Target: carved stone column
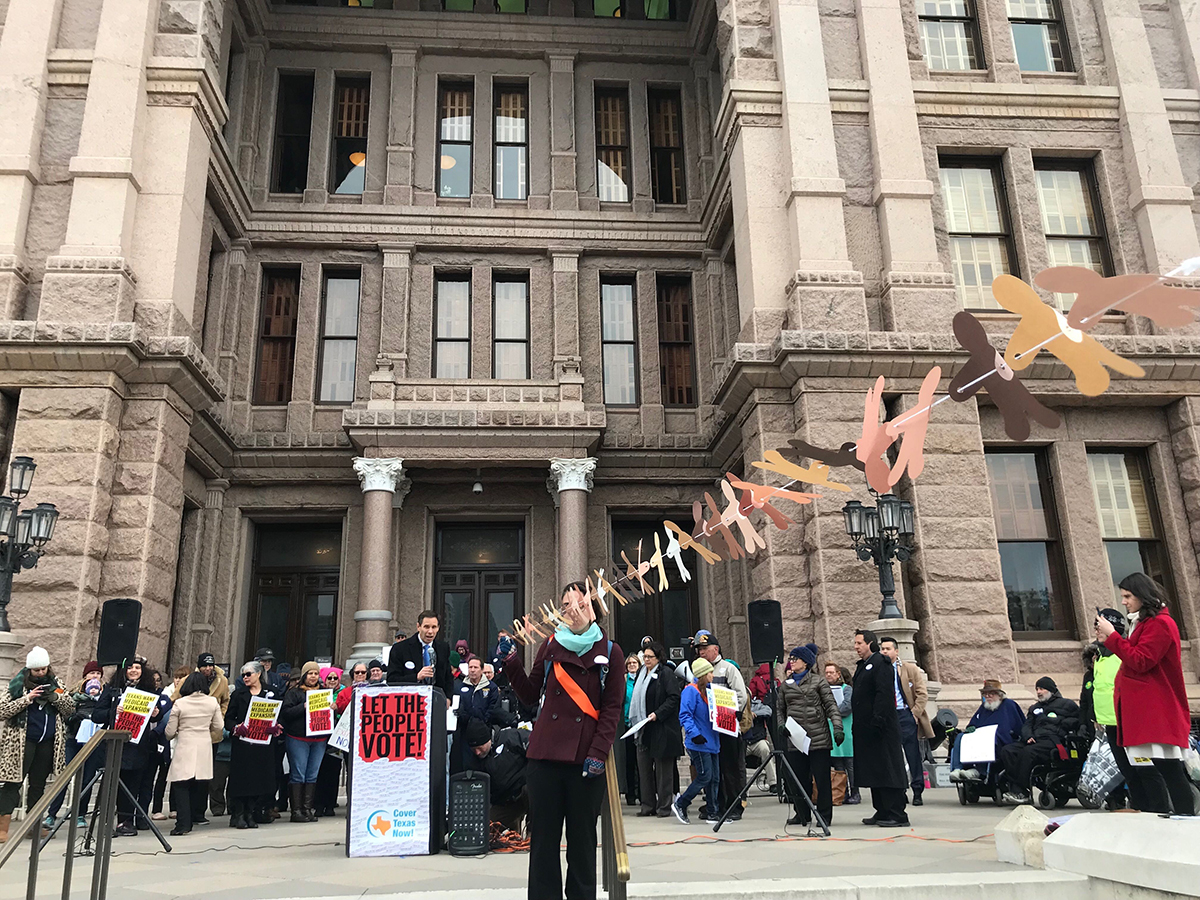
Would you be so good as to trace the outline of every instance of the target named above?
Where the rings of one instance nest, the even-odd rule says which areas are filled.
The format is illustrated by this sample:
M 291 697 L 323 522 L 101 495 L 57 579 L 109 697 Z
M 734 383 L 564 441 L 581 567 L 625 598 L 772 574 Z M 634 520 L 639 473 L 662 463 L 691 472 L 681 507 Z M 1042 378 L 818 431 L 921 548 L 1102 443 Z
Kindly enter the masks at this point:
M 358 608 L 354 615 L 356 626 L 356 639 L 348 664 L 378 657 L 388 644 L 390 621 L 392 617 L 391 604 L 387 595 L 390 583 L 391 536 L 393 496 L 404 473 L 403 460 L 398 458 L 354 458 L 353 467 L 359 478 L 364 496 L 363 536 L 361 550 Z
M 587 496 L 593 485 L 593 476 L 597 463 L 597 458 L 557 458 L 549 460 L 551 476 L 548 486 L 558 495 L 558 570 L 560 582 L 564 584 L 571 581 L 583 579 L 587 572 Z
M 575 52 L 556 52 L 547 54 L 550 71 L 551 188 L 550 201 L 551 209 L 573 210 L 578 209 L 579 200 L 577 186 L 577 165 L 575 135 L 575 89 L 574 78 Z
M 389 122 L 386 149 L 387 159 L 386 182 L 384 189 L 384 204 L 411 206 L 413 187 L 413 112 L 415 108 L 416 68 L 420 53 L 418 49 L 392 48 L 391 53 Z

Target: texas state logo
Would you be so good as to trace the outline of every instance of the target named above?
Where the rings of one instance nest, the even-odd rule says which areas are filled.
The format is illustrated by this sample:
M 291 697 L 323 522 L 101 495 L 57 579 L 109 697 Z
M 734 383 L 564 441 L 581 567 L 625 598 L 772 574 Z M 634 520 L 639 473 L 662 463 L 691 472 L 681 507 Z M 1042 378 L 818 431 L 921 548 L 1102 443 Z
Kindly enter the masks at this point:
M 387 838 L 391 835 L 393 822 L 391 816 L 384 810 L 378 810 L 370 814 L 367 820 L 367 832 L 369 836 L 379 839 L 383 839 Z

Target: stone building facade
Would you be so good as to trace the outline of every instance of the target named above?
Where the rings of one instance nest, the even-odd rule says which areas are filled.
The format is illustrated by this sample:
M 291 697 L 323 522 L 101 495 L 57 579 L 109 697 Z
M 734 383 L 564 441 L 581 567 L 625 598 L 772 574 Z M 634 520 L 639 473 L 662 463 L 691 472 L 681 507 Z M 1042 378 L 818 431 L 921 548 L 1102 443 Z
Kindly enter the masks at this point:
M 891 411 L 912 407 L 920 380 L 935 362 L 948 379 L 967 359 L 949 329 L 955 311 L 972 308 L 1000 343 L 1014 325 L 986 287 L 1003 270 L 1028 278 L 1053 262 L 1073 261 L 1109 274 L 1168 270 L 1200 253 L 1200 11 L 1172 0 L 469 0 L 0 0 L 0 448 L 38 460 L 34 496 L 60 506 L 59 531 L 39 567 L 18 576 L 10 614 L 20 641 L 42 643 L 71 670 L 93 655 L 102 601 L 131 596 L 143 602 L 141 652 L 172 666 L 208 649 L 235 665 L 264 643 L 288 659 L 368 657 L 426 606 L 440 610 L 446 632 L 480 649 L 511 616 L 555 599 L 557 586 L 634 549 L 664 517 L 691 524 L 691 507 L 726 472 L 761 481 L 751 462 L 795 437 L 833 448 L 858 436 L 865 388 L 883 374 Z M 1086 399 L 1059 363 L 1040 357 L 1024 380 L 1064 421 L 1014 445 L 987 398 L 938 406 L 928 433 L 925 474 L 896 488 L 915 505 L 918 553 L 896 573 L 902 610 L 919 624 L 916 655 L 951 702 L 969 703 L 984 677 L 1027 683 L 1048 672 L 1076 685 L 1095 607 L 1113 605 L 1113 580 L 1139 568 L 1162 580 L 1184 633 L 1200 635 L 1200 327 L 1161 331 L 1137 316 L 1112 314 L 1095 331 L 1148 372 Z M 839 512 L 845 498 L 868 499 L 860 476 L 847 470 L 854 492 L 786 510 L 797 524 L 765 530 L 766 552 L 713 567 L 686 557 L 694 579 L 613 614 L 623 643 L 650 632 L 678 651 L 683 635 L 708 626 L 747 664 L 746 602 L 765 596 L 782 601 L 788 645 L 810 639 L 848 663 L 853 629 L 877 615 L 876 570 L 853 555 Z M 1196 647 L 1185 643 L 1185 668 L 1194 682 Z

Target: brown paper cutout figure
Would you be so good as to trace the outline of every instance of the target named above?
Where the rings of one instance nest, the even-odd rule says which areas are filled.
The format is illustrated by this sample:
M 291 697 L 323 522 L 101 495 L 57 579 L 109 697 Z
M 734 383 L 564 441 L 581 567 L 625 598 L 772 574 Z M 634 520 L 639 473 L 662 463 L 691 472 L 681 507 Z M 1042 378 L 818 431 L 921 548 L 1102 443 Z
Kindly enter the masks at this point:
M 1093 337 L 1069 326 L 1061 313 L 1044 303 L 1029 285 L 1011 275 L 1000 275 L 993 282 L 993 295 L 1004 308 L 1022 317 L 1009 342 L 1003 359 L 1015 370 L 1024 370 L 1043 349 L 1048 350 L 1072 370 L 1078 390 L 1086 396 L 1097 396 L 1106 390 L 1111 380 L 1106 367 L 1133 377 L 1143 377 L 1145 373 L 1141 367 L 1106 348 Z
M 817 494 L 792 491 L 788 489 L 747 482 L 739 479 L 731 473 L 727 473 L 726 477 L 732 486 L 751 495 L 750 501 L 756 509 L 764 509 L 771 505 L 769 501 L 782 498 L 801 504 L 811 503 L 815 499 L 819 499 L 821 495 Z
M 650 560 L 651 569 L 657 571 L 658 576 L 657 585 L 658 592 L 666 591 L 669 587 L 669 582 L 664 565 L 664 555 L 662 551 L 658 533 L 655 531 L 653 536 L 655 548 L 655 551 Z
M 665 556 L 674 561 L 680 574 L 681 581 L 685 583 L 689 582 L 692 576 L 683 561 L 682 556 L 683 546 L 678 539 L 677 530 L 672 530 L 670 522 L 666 522 L 663 527 L 668 537 L 668 544 Z
M 789 439 L 789 447 L 777 450 L 785 457 L 792 456 L 804 458 L 823 463 L 832 468 L 851 466 L 862 472 L 866 467 L 857 457 L 855 453 L 856 444 L 852 442 L 844 442 L 838 450 L 832 450 L 820 447 L 798 439 Z
M 959 343 L 971 353 L 971 358 L 949 383 L 949 395 L 955 402 L 963 402 L 981 390 L 985 390 L 1001 413 L 1004 420 L 1006 434 L 1012 439 L 1019 442 L 1027 440 L 1030 434 L 1030 419 L 1051 428 L 1057 428 L 1062 423 L 1059 415 L 1039 402 L 1023 384 L 1018 376 L 989 342 L 987 333 L 975 317 L 968 312 L 962 311 L 955 315 L 953 322 L 954 333 Z
M 722 522 L 726 524 L 736 523 L 741 533 L 747 554 L 752 555 L 759 549 L 766 549 L 765 540 L 756 530 L 745 514 L 741 511 L 739 502 L 733 489 L 727 481 L 722 480 L 720 484 L 722 491 L 729 503 L 722 516 Z
M 718 509 L 714 499 L 709 492 L 704 492 L 704 497 L 708 510 L 713 514 L 713 518 L 705 522 L 705 533 L 710 534 L 719 534 L 724 540 L 731 559 L 736 560 L 742 558 L 746 555 L 732 533 L 727 524 L 723 521 L 722 514 Z
M 891 469 L 886 482 L 889 489 L 895 485 L 907 470 L 910 479 L 915 481 L 923 471 L 924 463 L 923 449 L 929 422 L 929 410 L 941 376 L 941 366 L 934 366 L 924 378 L 914 408 L 885 424 L 884 430 L 894 440 L 902 436 L 895 466 Z
M 1125 275 L 1105 277 L 1091 269 L 1077 266 L 1057 266 L 1042 271 L 1033 280 L 1038 286 L 1051 291 L 1078 295 L 1067 315 L 1069 326 L 1085 331 L 1092 329 L 1105 311 L 1113 308 L 1147 317 L 1162 327 L 1179 327 L 1194 322 L 1196 308 L 1200 307 L 1200 291 L 1164 284 L 1161 277 L 1149 274 Z
M 664 520 L 664 528 L 672 535 L 672 539 L 679 544 L 679 549 L 693 549 L 705 563 L 712 565 L 721 560 L 719 555 L 714 553 L 706 546 L 695 540 L 691 533 L 686 532 L 671 520 Z M 676 563 L 683 569 L 681 557 Z M 670 545 L 667 553 L 670 555 Z M 690 577 L 683 580 L 690 580 Z
M 776 509 L 768 500 L 778 497 L 793 498 L 786 496 L 790 494 L 800 498 L 795 502 L 810 503 L 814 495 L 802 494 L 741 481 L 731 473 L 727 473 L 726 479 L 734 487 L 742 491 L 739 509 L 747 516 L 751 510 L 759 510 L 765 512 L 770 518 L 775 526 L 781 530 L 785 530 L 795 521 Z
M 847 485 L 829 480 L 830 466 L 815 461 L 808 467 L 801 467 L 788 461 L 776 450 L 764 451 L 764 460 L 751 462 L 753 467 L 775 472 L 796 482 L 825 487 L 838 491 L 847 492 L 851 490 Z M 819 498 L 820 494 L 803 494 L 811 499 Z
M 635 583 L 631 579 L 631 575 L 627 574 L 610 583 L 610 589 L 617 597 L 622 606 L 644 599 L 646 594 L 640 591 Z M 612 568 L 614 574 L 620 571 L 620 567 L 614 558 Z
M 621 558 L 626 563 L 627 567 L 625 578 L 629 581 L 631 585 L 636 581 L 638 587 L 643 595 L 647 595 L 655 593 L 643 576 L 650 571 L 650 563 L 640 561 L 640 540 L 639 543 L 639 563 L 635 566 L 629 559 L 625 551 L 621 550 Z
M 715 540 L 715 532 L 709 530 L 709 524 L 703 517 L 703 507 L 700 501 L 694 501 L 692 507 L 694 526 L 691 537 L 696 541 L 705 543 L 712 553 L 716 554 L 721 561 L 730 561 L 730 556 L 728 550 Z
M 893 442 L 894 438 L 888 434 L 885 425 L 878 421 L 879 404 L 882 398 L 884 386 L 884 378 L 880 375 L 865 397 L 862 432 L 856 448 L 856 456 L 864 465 L 864 471 L 871 488 L 881 493 L 886 493 L 890 471 L 887 462 L 882 455 Z

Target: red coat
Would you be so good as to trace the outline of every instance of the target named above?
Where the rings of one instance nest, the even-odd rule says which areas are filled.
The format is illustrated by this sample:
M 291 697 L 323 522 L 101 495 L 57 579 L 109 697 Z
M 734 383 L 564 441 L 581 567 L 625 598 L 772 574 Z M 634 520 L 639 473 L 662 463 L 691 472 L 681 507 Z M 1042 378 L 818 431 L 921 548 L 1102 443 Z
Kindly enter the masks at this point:
M 1127 640 L 1114 631 L 1104 644 L 1122 660 L 1114 683 L 1120 746 L 1133 746 L 1148 743 L 1158 743 L 1186 747 L 1189 739 L 1190 716 L 1181 665 L 1181 642 L 1177 625 L 1165 610 L 1138 623 Z
M 609 652 L 607 636 L 602 636 L 582 659 L 550 638 L 540 645 L 531 672 L 527 675 L 519 657 L 515 655 L 506 662 L 505 672 L 519 699 L 528 706 L 537 706 L 545 682 L 545 701 L 534 726 L 526 758 L 581 764 L 589 757 L 606 760 L 617 734 L 625 697 L 624 654 L 614 641 Z M 582 688 L 598 713 L 598 719 L 593 719 L 582 711 L 564 689 L 559 686 L 553 668 L 554 661 L 560 663 L 576 684 Z M 603 693 L 601 689 L 601 669 L 608 666 Z

